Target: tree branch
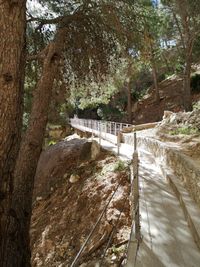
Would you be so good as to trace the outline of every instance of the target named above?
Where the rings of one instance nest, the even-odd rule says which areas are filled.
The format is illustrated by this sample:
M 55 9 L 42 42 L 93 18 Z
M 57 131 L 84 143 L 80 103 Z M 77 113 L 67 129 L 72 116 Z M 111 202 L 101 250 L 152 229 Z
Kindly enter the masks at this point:
M 27 55 L 26 59 L 27 61 L 38 60 L 43 60 L 47 54 L 49 49 L 49 43 L 44 49 L 37 54 L 33 55 Z

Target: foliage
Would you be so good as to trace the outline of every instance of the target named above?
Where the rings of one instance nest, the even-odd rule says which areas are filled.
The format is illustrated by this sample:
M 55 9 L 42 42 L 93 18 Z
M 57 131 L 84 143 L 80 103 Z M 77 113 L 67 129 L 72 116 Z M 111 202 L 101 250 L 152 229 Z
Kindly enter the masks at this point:
M 191 135 L 199 133 L 199 132 L 198 128 L 187 126 L 183 126 L 181 127 L 180 127 L 176 129 L 169 132 L 170 135 L 180 135 L 178 134 L 187 135 Z
M 126 113 L 117 107 L 113 107 L 109 105 L 101 105 L 97 110 L 97 114 L 102 120 L 113 121 L 120 121 L 123 117 L 125 114 Z
M 29 54 L 36 54 L 43 50 L 52 39 L 58 26 L 67 27 L 69 33 L 66 37 L 66 43 L 59 81 L 66 84 L 63 90 L 71 92 L 70 103 L 74 109 L 96 108 L 100 107 L 100 113 L 110 113 L 100 104 L 107 105 L 110 101 L 114 94 L 115 95 L 123 88 L 126 81 L 130 78 L 132 85 L 132 97 L 136 99 L 140 98 L 142 94 L 140 90 L 144 91 L 152 84 L 144 85 L 138 89 L 137 81 L 138 77 L 145 67 L 151 72 L 152 64 L 155 64 L 162 77 L 170 75 L 175 72 L 182 73 L 185 62 L 181 52 L 182 48 L 180 36 L 178 28 L 174 20 L 173 12 L 177 10 L 179 0 L 163 0 L 162 5 L 156 4 L 149 0 L 137 0 L 132 3 L 132 1 L 96 1 L 92 0 L 68 1 L 59 1 L 53 0 L 49 1 L 39 0 L 43 10 L 39 16 L 36 8 L 28 6 L 28 17 L 29 21 L 27 29 L 27 46 Z M 27 68 L 27 87 L 26 85 L 25 111 L 29 112 L 31 104 L 32 91 L 39 76 L 41 67 L 39 61 L 28 61 Z M 189 0 L 184 0 L 183 4 L 187 6 L 189 15 L 194 14 L 196 23 L 198 21 L 198 12 L 195 12 L 197 2 L 189 3 Z M 62 118 L 63 112 L 60 111 L 68 96 L 63 96 L 61 100 L 57 101 L 51 105 Z M 122 118 L 119 113 L 123 114 L 124 110 L 117 107 L 113 111 Z M 127 67 L 130 61 L 132 65 L 130 74 L 127 74 Z M 181 27 L 181 18 L 180 9 L 177 18 Z M 199 53 L 198 46 L 198 42 L 196 42 L 196 54 Z M 71 17 L 70 23 L 65 22 Z M 191 27 L 194 27 L 191 21 Z
M 70 99 L 67 105 L 71 106 L 71 115 L 75 110 L 90 109 L 97 109 L 99 116 L 103 119 L 113 119 L 119 121 L 124 117 L 127 100 L 125 96 L 118 98 L 118 94 L 124 87 L 127 80 L 131 80 L 131 89 L 132 99 L 140 99 L 153 81 L 151 77 L 145 84 L 146 77 L 150 75 L 153 63 L 160 72 L 159 77 L 163 78 L 175 72 L 179 74 L 183 72 L 185 64 L 185 60 L 183 56 L 181 40 L 179 31 L 183 31 L 181 12 L 178 8 L 180 0 L 163 0 L 161 5 L 155 5 L 151 0 L 135 0 L 134 4 L 130 1 L 89 1 L 85 0 L 75 1 L 58 1 L 54 0 L 48 1 L 40 0 L 39 2 L 43 7 L 43 11 L 38 17 L 38 10 L 29 7 L 28 14 L 29 22 L 27 28 L 27 46 L 29 54 L 36 54 L 43 50 L 53 38 L 59 25 L 67 28 L 69 33 L 66 37 L 66 43 L 63 60 L 53 98 L 51 108 L 56 111 L 51 114 L 64 123 L 68 111 L 63 109 L 69 93 L 56 100 L 58 91 L 70 92 Z M 32 93 L 41 71 L 40 61 L 28 61 L 25 91 L 25 112 L 30 113 Z M 194 21 L 198 23 L 197 1 L 190 4 L 188 0 L 184 0 L 183 6 L 188 11 L 187 16 L 195 15 Z M 195 40 L 195 57 L 199 56 L 198 42 Z M 192 77 L 192 87 L 198 88 L 197 79 Z M 196 29 L 192 21 L 189 21 L 190 30 Z M 178 10 L 176 19 L 173 13 Z M 70 23 L 65 22 L 70 17 Z M 127 70 L 131 64 L 131 71 Z M 64 87 L 60 90 L 60 84 Z M 174 22 L 178 19 L 178 24 Z M 117 101 L 113 100 L 116 96 Z
M 123 246 L 118 247 L 114 246 L 111 248 L 111 253 L 115 254 L 116 255 L 122 253 L 125 249 L 125 247 Z
M 182 62 L 182 71 L 186 66 L 189 60 L 195 62 L 199 57 L 199 50 L 198 37 L 199 39 L 200 14 L 199 1 L 197 0 L 192 1 L 188 0 L 162 0 L 163 8 L 164 12 L 168 14 L 168 18 L 170 22 L 169 25 L 174 46 L 177 52 L 178 57 L 177 59 Z M 193 56 L 195 53 L 195 59 Z
M 193 110 L 200 110 L 200 101 L 196 102 L 193 106 Z
M 114 172 L 121 171 L 123 171 L 127 169 L 127 164 L 125 164 L 125 162 L 121 160 L 118 160 L 115 164 L 114 168 Z
M 29 4 L 28 9 L 27 46 L 29 55 L 33 56 L 44 52 L 55 35 L 58 28 L 63 27 L 67 30 L 68 34 L 65 39 L 65 48 L 59 72 L 57 83 L 65 84 L 65 90 L 70 90 L 71 93 L 70 102 L 77 110 L 77 101 L 79 102 L 78 107 L 82 109 L 90 107 L 93 108 L 102 103 L 106 105 L 116 89 L 109 77 L 113 76 L 118 66 L 122 51 L 131 37 L 128 30 L 133 22 L 135 17 L 134 8 L 130 0 L 120 1 L 93 1 L 82 0 L 78 1 L 58 1 L 54 0 L 48 1 L 39 0 L 42 12 L 38 15 L 38 10 Z M 40 61 L 29 61 L 27 67 L 27 75 L 35 84 L 40 76 Z M 63 96 L 59 101 L 54 101 L 56 96 L 54 93 L 51 108 L 55 108 L 55 113 L 59 113 L 61 106 L 67 97 Z M 32 91 L 34 87 L 29 85 L 29 91 Z M 58 89 L 56 85 L 56 93 Z
M 109 172 L 117 172 L 124 171 L 128 168 L 127 164 L 123 161 L 121 160 L 119 160 L 117 161 L 113 163 L 114 162 L 105 165 L 102 170 L 101 175 L 104 175 Z
M 57 142 L 53 140 L 49 140 L 51 141 L 48 141 L 48 146 L 51 146 L 56 144 Z
M 132 93 L 133 98 L 138 101 L 138 100 L 142 99 L 145 94 L 147 89 L 145 89 L 141 91 L 133 90 Z
M 26 131 L 26 130 L 28 126 L 30 114 L 25 112 L 23 114 L 23 129 L 21 130 L 25 131 Z
M 96 108 L 101 104 L 108 104 L 110 99 L 113 95 L 116 90 L 116 89 L 112 84 L 111 80 L 109 80 L 102 83 L 98 84 L 94 82 L 93 83 L 89 83 L 88 82 L 87 87 L 83 86 L 78 87 L 80 88 L 75 88 L 71 90 L 71 94 L 69 100 L 71 104 L 75 108 L 83 109 L 88 108 Z

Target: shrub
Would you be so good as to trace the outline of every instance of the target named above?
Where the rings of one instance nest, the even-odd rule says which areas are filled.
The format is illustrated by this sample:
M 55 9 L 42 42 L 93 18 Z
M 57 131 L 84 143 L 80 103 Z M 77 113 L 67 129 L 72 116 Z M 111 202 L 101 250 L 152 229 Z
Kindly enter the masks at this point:
M 169 132 L 170 135 L 180 135 L 178 134 L 187 135 L 191 135 L 199 133 L 199 131 L 196 127 L 192 127 L 184 126 L 182 127 L 180 127 L 176 129 Z
M 200 110 L 200 101 L 199 101 L 195 103 L 193 105 L 193 110 Z
M 126 170 L 128 166 L 127 165 L 124 161 L 119 160 L 116 162 L 110 163 L 104 166 L 102 170 L 101 175 L 104 175 L 109 172 L 115 172 L 122 171 Z

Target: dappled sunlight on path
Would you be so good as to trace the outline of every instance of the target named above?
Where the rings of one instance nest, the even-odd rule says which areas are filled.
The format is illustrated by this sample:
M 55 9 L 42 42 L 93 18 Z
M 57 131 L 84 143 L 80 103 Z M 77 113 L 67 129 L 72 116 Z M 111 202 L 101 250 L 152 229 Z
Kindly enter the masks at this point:
M 141 229 L 143 240 L 138 253 L 137 262 L 137 266 L 147 266 L 160 267 L 164 266 L 177 267 L 196 267 L 200 266 L 200 253 L 195 243 L 194 242 L 183 213 L 178 201 L 177 200 L 167 182 L 163 177 L 161 171 L 150 154 L 144 151 L 140 151 L 140 168 L 139 172 L 140 178 L 141 196 L 140 201 L 141 223 Z

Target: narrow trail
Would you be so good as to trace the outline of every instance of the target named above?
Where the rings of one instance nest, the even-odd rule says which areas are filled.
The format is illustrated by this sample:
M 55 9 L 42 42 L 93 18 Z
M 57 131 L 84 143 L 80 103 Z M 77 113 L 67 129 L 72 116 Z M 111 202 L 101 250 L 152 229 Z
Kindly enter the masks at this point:
M 154 160 L 154 158 L 148 153 L 144 151 L 140 151 L 140 165 L 139 169 L 140 187 L 140 201 L 141 223 L 141 230 L 143 238 L 138 254 L 136 267 L 146 266 L 151 267 L 200 267 L 200 253 L 194 241 L 184 216 L 183 212 L 177 199 L 172 190 L 163 176 L 159 167 Z
M 136 267 L 200 267 L 200 252 L 194 241 L 180 205 L 174 193 L 166 180 L 162 174 L 159 166 L 155 161 L 152 155 L 144 150 L 139 150 L 139 158 L 140 162 L 139 167 L 140 195 L 140 204 L 141 224 L 142 242 L 139 249 L 136 262 Z M 123 160 L 131 160 L 133 151 L 133 147 L 125 144 L 121 144 L 120 153 L 119 157 Z M 105 140 L 101 140 L 102 147 L 111 151 L 117 154 L 117 147 Z
M 156 162 L 153 156 L 142 148 L 139 147 L 139 175 L 140 197 L 141 232 L 142 236 L 142 240 L 137 254 L 136 263 L 129 266 L 144 267 L 200 267 L 200 252 L 193 238 L 187 223 L 182 209 L 177 198 L 163 175 L 159 166 Z M 131 160 L 134 148 L 132 146 L 125 144 L 121 144 L 119 157 L 123 160 Z M 117 146 L 112 143 L 101 139 L 101 146 L 105 149 L 109 150 L 117 154 Z M 153 135 L 154 131 L 152 130 L 142 131 L 144 135 Z M 77 127 L 86 130 L 90 128 L 81 127 Z M 113 136 L 113 142 L 117 136 Z M 95 137 L 96 142 L 100 140 Z

